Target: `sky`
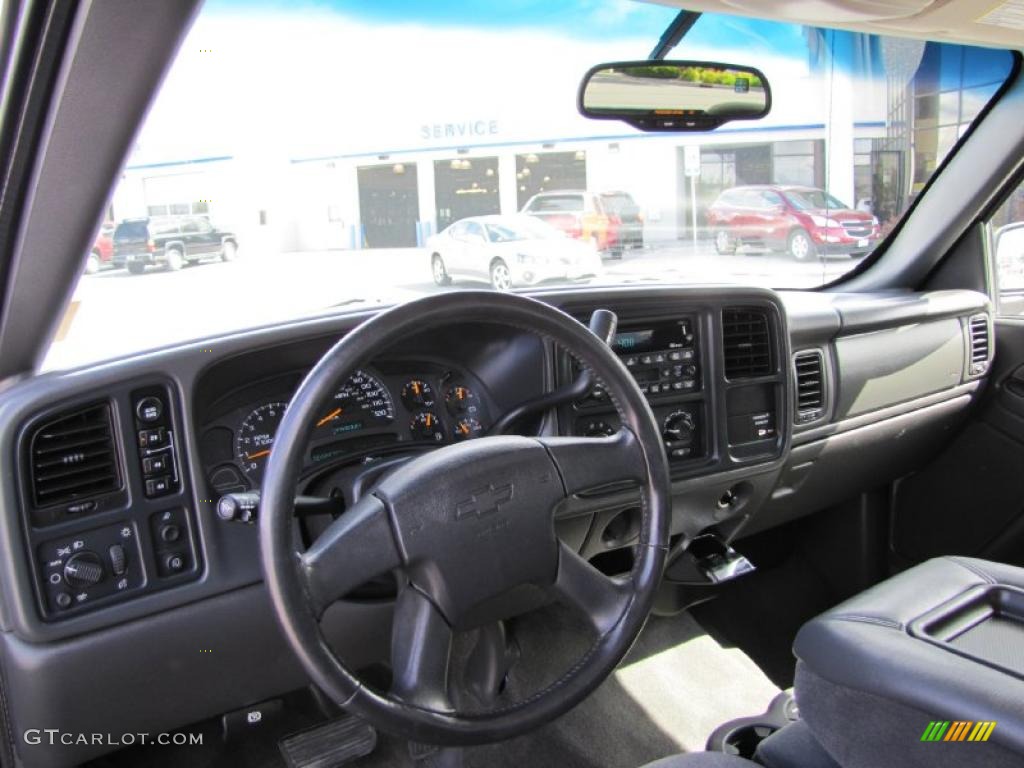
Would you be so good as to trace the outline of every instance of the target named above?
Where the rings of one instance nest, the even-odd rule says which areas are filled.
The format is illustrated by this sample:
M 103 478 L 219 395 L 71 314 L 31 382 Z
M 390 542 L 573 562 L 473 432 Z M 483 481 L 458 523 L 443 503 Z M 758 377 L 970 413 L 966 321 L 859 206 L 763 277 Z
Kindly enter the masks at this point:
M 423 141 L 424 126 L 483 122 L 497 129 L 472 143 L 524 141 L 636 133 L 623 124 L 584 120 L 575 111 L 576 92 L 584 72 L 598 62 L 646 58 L 678 9 L 627 0 L 507 0 L 503 2 L 395 0 L 209 0 L 199 15 L 142 130 L 128 166 L 223 156 L 246 156 L 256 162 L 278 163 L 311 158 L 442 146 L 452 141 Z M 719 15 L 704 15 L 669 57 L 727 61 L 757 66 L 775 83 L 773 112 L 761 125 L 823 123 L 824 98 L 849 98 L 849 93 L 825 93 L 813 78 L 814 60 L 824 46 L 846 47 L 859 67 L 877 67 L 877 46 L 831 34 L 810 46 L 804 27 Z M 882 77 L 854 89 L 859 120 L 879 119 Z

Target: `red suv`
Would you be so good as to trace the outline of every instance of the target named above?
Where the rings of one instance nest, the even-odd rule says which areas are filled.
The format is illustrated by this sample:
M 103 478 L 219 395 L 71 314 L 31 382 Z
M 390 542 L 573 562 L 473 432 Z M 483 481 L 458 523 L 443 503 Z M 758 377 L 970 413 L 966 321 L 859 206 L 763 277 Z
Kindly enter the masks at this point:
M 114 228 L 112 223 L 106 222 L 101 228 L 97 234 L 92 247 L 87 257 L 85 270 L 86 274 L 95 274 L 105 267 L 112 265 L 113 251 L 113 243 L 112 236 Z
M 869 213 L 852 209 L 821 189 L 797 186 L 760 185 L 735 187 L 723 191 L 707 211 L 707 223 L 712 233 L 717 251 L 722 254 L 734 253 L 739 245 L 752 245 L 787 252 L 799 261 L 820 254 L 845 254 L 860 255 L 871 250 L 880 237 L 879 221 Z

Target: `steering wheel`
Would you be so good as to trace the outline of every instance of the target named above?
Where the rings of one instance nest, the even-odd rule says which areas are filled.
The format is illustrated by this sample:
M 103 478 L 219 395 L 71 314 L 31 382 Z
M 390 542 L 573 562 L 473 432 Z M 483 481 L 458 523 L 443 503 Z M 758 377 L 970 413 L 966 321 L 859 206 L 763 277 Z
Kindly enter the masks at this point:
M 468 291 L 430 296 L 384 311 L 347 334 L 321 359 L 298 388 L 279 427 L 264 476 L 259 525 L 262 564 L 273 607 L 287 639 L 311 679 L 337 704 L 382 730 L 414 741 L 445 746 L 464 746 L 494 742 L 524 734 L 565 713 L 592 692 L 615 668 L 644 626 L 661 577 L 668 548 L 671 504 L 668 466 L 654 415 L 631 375 L 606 344 L 576 320 L 547 304 L 514 294 Z M 394 342 L 452 322 L 501 324 L 532 332 L 563 347 L 602 380 L 624 426 L 608 438 L 493 436 L 441 447 L 404 464 L 338 517 L 305 552 L 297 552 L 293 523 L 295 490 L 316 415 L 344 378 Z M 581 610 L 597 638 L 581 658 L 552 684 L 521 701 L 482 713 L 457 712 L 452 706 L 447 681 L 452 631 L 475 627 L 507 598 L 524 590 L 539 589 Z M 400 589 L 394 607 L 391 656 L 393 679 L 389 692 L 383 694 L 362 683 L 330 649 L 318 625 L 326 607 L 360 584 L 391 569 L 399 572 Z M 556 537 L 554 510 L 570 496 L 619 481 L 632 481 L 641 487 L 641 524 L 633 568 L 627 578 L 607 578 Z

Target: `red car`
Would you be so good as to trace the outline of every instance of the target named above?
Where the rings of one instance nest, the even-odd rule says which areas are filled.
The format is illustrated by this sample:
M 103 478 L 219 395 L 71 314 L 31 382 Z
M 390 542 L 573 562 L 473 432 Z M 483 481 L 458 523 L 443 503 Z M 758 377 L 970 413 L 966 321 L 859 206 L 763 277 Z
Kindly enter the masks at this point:
M 872 214 L 850 208 L 823 190 L 809 187 L 772 185 L 734 187 L 723 191 L 707 211 L 707 221 L 718 253 L 731 254 L 741 245 L 750 245 L 787 252 L 796 259 L 803 260 L 822 254 L 864 254 L 871 250 L 880 238 L 879 222 Z
M 87 258 L 85 274 L 95 274 L 105 267 L 112 266 L 113 252 L 113 243 L 112 236 L 114 228 L 112 224 L 104 224 L 97 234 L 92 248 Z

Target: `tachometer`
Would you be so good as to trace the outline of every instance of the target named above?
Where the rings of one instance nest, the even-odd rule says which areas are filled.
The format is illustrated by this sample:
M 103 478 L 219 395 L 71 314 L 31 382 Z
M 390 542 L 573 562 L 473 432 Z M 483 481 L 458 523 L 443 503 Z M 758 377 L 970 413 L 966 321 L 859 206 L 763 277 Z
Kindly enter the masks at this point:
M 357 370 L 338 390 L 325 412 L 316 423 L 316 427 L 336 436 L 390 423 L 394 418 L 394 406 L 391 394 L 385 385 L 378 379 L 362 370 Z
M 235 445 L 235 453 L 242 470 L 257 483 L 261 477 L 273 444 L 276 431 L 287 408 L 287 402 L 271 402 L 258 407 L 248 414 L 238 429 Z

